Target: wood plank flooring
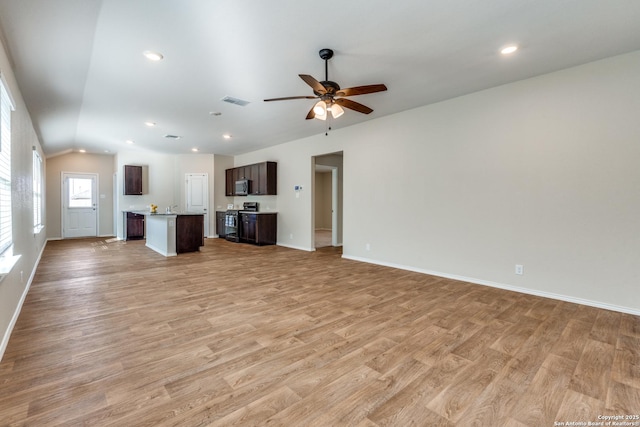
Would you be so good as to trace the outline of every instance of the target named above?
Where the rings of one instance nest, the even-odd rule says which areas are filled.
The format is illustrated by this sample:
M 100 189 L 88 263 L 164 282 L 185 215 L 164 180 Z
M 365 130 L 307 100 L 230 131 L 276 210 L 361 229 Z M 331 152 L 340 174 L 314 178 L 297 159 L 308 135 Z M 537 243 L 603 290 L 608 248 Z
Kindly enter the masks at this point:
M 146 248 L 143 241 L 86 239 L 49 242 L 0 366 L 0 426 L 255 426 L 552 426 L 570 422 L 598 422 L 598 416 L 640 414 L 640 317 L 342 259 L 337 248 L 325 248 L 312 253 L 273 246 L 257 247 L 209 238 L 201 251 L 167 259 Z

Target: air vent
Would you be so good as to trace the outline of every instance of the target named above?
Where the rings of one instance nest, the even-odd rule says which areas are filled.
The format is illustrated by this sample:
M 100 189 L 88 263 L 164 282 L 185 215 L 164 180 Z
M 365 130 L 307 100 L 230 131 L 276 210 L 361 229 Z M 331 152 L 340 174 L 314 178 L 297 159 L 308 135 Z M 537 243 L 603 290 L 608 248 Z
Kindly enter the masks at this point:
M 249 104 L 251 102 L 228 96 L 226 96 L 220 100 L 222 100 L 222 101 L 233 104 L 241 106 L 245 106 Z
M 171 139 L 176 139 L 176 140 L 181 138 L 181 136 L 173 135 L 171 134 L 167 134 L 163 136 L 166 138 Z

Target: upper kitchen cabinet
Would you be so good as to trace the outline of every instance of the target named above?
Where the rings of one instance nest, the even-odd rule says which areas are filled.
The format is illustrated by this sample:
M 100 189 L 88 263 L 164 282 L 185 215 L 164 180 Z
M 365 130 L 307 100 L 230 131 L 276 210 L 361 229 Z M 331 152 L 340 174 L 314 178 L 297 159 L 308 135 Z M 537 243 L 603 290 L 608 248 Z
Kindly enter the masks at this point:
M 225 186 L 227 196 L 235 196 L 235 182 L 239 180 L 250 180 L 249 191 L 249 195 L 277 195 L 277 162 L 263 162 L 260 163 L 227 169 L 225 175 L 226 179 Z
M 251 188 L 251 195 L 277 195 L 277 162 L 264 162 L 258 164 L 252 165 L 252 175 L 253 184 Z
M 124 195 L 143 195 L 143 166 L 128 165 L 124 165 Z
M 234 196 L 235 190 L 235 184 L 234 169 L 227 169 L 225 172 L 225 195 L 228 196 Z

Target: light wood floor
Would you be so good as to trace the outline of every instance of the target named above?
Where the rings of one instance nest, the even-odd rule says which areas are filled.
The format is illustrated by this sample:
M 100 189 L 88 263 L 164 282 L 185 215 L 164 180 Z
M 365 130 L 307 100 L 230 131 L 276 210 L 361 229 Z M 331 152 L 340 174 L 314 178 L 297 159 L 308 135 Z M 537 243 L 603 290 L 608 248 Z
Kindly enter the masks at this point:
M 327 248 L 311 253 L 273 246 L 257 247 L 209 238 L 201 252 L 165 258 L 144 247 L 144 241 L 119 242 L 93 239 L 49 242 L 0 367 L 0 425 L 21 426 L 227 426 L 231 425 L 318 426 L 553 426 L 555 422 L 598 421 L 598 416 L 640 414 L 640 321 L 639 317 L 342 259 L 337 248 Z

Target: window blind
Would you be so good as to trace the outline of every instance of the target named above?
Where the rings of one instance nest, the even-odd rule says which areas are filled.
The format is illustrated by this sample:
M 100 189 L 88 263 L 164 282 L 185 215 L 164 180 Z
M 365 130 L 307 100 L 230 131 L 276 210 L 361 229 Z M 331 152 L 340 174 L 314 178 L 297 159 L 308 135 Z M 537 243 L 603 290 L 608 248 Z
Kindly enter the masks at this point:
M 42 197 L 43 199 L 42 190 L 42 160 L 39 154 L 34 147 L 33 150 L 33 205 L 34 233 L 39 232 L 43 225 L 42 220 Z
M 4 252 L 12 243 L 12 214 L 11 191 L 11 112 L 14 108 L 3 79 L 0 79 L 0 253 Z

